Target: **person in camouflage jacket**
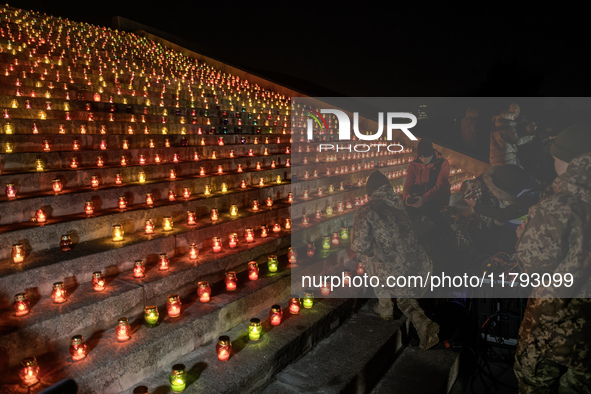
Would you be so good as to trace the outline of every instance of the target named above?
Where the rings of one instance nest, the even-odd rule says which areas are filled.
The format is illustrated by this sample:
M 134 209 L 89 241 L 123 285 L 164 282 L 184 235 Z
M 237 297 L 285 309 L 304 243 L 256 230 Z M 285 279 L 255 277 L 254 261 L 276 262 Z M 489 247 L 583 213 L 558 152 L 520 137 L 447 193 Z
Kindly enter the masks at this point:
M 401 200 L 396 194 L 390 184 L 388 178 L 376 170 L 368 179 L 366 186 L 367 192 L 370 197 L 369 202 L 357 211 L 354 220 L 351 247 L 368 270 L 368 274 L 379 277 L 381 284 L 385 284 L 388 276 L 415 275 L 423 275 L 432 270 L 432 262 L 420 244 L 412 228 L 410 219 L 404 208 Z M 403 294 L 408 298 L 398 299 L 398 306 L 414 325 L 419 336 L 421 348 L 428 349 L 439 342 L 438 338 L 439 326 L 426 317 L 422 309 L 415 298 L 422 295 L 417 288 L 410 288 L 404 289 L 397 288 L 397 295 Z M 374 311 L 384 319 L 392 319 L 393 311 L 392 294 L 385 288 L 379 287 L 374 289 L 379 302 Z
M 591 260 L 589 256 L 591 245 L 591 152 L 571 159 L 573 152 L 591 150 L 591 128 L 576 128 L 574 133 L 571 127 L 562 132 L 573 141 L 554 146 L 552 150 L 559 176 L 552 185 L 552 195 L 547 196 L 529 210 L 529 219 L 516 245 L 516 256 L 523 272 L 530 274 L 535 273 L 571 273 L 575 282 L 566 295 L 563 287 L 535 288 L 530 296 L 520 329 L 514 369 L 518 380 L 520 393 L 562 392 L 591 392 Z M 576 298 L 564 298 L 565 295 L 580 297 Z

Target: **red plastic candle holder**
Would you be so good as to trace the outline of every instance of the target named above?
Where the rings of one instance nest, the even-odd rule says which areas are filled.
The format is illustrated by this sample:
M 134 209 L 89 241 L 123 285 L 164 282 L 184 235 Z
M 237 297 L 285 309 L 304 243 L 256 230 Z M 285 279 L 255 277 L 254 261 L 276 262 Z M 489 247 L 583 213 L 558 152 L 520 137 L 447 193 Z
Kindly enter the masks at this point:
M 231 339 L 227 336 L 220 336 L 216 345 L 216 350 L 217 356 L 220 361 L 226 361 L 230 358 L 232 346 L 230 340 Z
M 167 299 L 167 305 L 166 303 L 167 312 L 169 317 L 174 318 L 179 317 L 181 313 L 181 306 L 182 304 L 178 295 L 174 294 L 176 295 L 169 295 Z
M 269 313 L 270 323 L 272 326 L 276 326 L 280 325 L 283 316 L 283 312 L 281 306 L 279 305 L 273 305 Z
M 200 302 L 205 303 L 210 301 L 211 297 L 211 289 L 208 282 L 206 281 L 199 281 L 198 284 L 197 294 L 199 298 Z

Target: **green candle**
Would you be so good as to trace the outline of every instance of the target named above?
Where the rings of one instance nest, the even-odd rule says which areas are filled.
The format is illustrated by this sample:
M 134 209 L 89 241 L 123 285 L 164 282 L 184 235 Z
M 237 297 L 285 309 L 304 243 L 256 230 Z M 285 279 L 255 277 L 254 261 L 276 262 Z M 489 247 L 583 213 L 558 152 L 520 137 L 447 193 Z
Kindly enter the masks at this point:
M 311 291 L 307 291 L 304 293 L 303 304 L 304 308 L 308 309 L 312 308 L 313 304 L 313 292 Z
M 259 340 L 261 335 L 262 329 L 260 319 L 256 318 L 254 318 L 250 320 L 250 322 L 248 332 L 249 339 L 255 341 Z
M 349 229 L 345 227 L 342 227 L 340 233 L 340 238 L 343 240 L 349 239 Z
M 158 323 L 159 315 L 157 306 L 145 306 L 144 311 L 145 311 L 144 316 L 146 322 L 149 328 L 150 327 L 156 327 Z
M 322 248 L 326 250 L 330 249 L 331 245 L 331 237 L 329 236 L 323 236 Z
M 269 272 L 277 272 L 278 268 L 278 263 L 277 256 L 275 255 L 271 255 L 269 256 L 268 257 L 268 268 Z
M 187 374 L 185 370 L 185 366 L 182 364 L 177 364 L 172 367 L 172 371 L 170 377 L 170 381 L 172 392 L 177 393 L 183 392 L 186 388 Z

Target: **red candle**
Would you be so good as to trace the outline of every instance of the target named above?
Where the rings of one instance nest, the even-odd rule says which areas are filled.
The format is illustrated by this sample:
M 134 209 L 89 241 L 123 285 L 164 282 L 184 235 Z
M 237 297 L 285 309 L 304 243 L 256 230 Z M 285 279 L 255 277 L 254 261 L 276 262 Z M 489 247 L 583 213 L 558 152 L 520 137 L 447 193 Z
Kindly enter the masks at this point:
M 225 280 L 226 290 L 228 291 L 232 291 L 236 290 L 237 286 L 237 280 L 235 271 L 230 271 L 225 273 Z
M 356 268 L 356 273 L 359 275 L 363 275 L 365 272 L 365 266 L 360 262 L 358 262 L 357 269 Z
M 281 230 L 281 225 L 277 223 L 276 222 L 273 226 L 273 232 L 280 232 Z
M 151 193 L 147 193 L 145 199 L 147 207 L 148 206 L 152 206 L 154 202 L 153 198 Z
M 270 320 L 270 324 L 274 326 L 278 326 L 281 322 L 283 314 L 283 312 L 281 306 L 277 305 L 273 305 L 269 313 Z
M 258 199 L 254 199 L 252 203 L 252 210 L 254 211 L 258 211 L 259 209 L 259 203 Z
M 232 248 L 236 248 L 238 243 L 238 237 L 237 233 L 233 233 L 229 235 L 229 247 Z
M 295 250 L 290 247 L 289 246 L 287 255 L 289 263 L 292 264 L 296 264 L 297 262 L 297 254 Z
M 218 165 L 218 174 L 223 174 L 223 167 L 222 165 Z
M 98 271 L 100 272 L 94 272 L 93 275 L 91 283 L 93 287 L 94 291 L 103 291 L 105 287 L 105 280 L 102 274 L 102 272 Z
M 127 205 L 126 204 L 126 197 L 124 196 L 120 196 L 118 199 L 118 206 L 120 210 L 125 210 Z
M 123 342 L 129 340 L 131 336 L 131 329 L 127 318 L 123 317 L 118 319 L 118 323 L 116 329 L 116 333 L 118 341 Z
M 333 232 L 332 236 L 331 243 L 336 246 L 340 244 L 340 237 L 338 232 Z
M 144 228 L 145 230 L 145 234 L 153 234 L 154 232 L 154 225 L 152 220 L 150 219 L 146 219 Z
M 218 340 L 218 342 L 216 346 L 216 352 L 219 360 L 222 361 L 226 361 L 229 359 L 231 352 L 232 344 L 231 346 L 230 338 L 227 336 L 220 336 Z
M 199 156 L 197 152 L 194 152 L 193 159 L 194 161 L 198 161 L 199 160 Z
M 221 252 L 222 246 L 221 238 L 217 237 L 213 237 L 212 240 L 212 248 L 214 253 L 218 253 Z
M 321 295 L 326 296 L 330 294 L 330 288 L 327 282 L 324 282 L 320 289 L 321 289 Z
M 19 376 L 24 384 L 27 386 L 32 386 L 38 383 L 39 379 L 39 372 L 40 370 L 35 357 L 31 357 L 23 359 L 21 363 L 21 367 L 19 371 Z
M 144 155 L 140 155 L 139 158 L 139 164 L 141 165 L 145 165 L 146 161 L 145 157 Z
M 158 269 L 162 271 L 170 269 L 169 268 L 169 260 L 166 253 L 159 254 Z
M 268 230 L 266 226 L 267 225 L 263 225 L 262 227 L 261 225 L 261 238 L 264 238 L 268 236 Z
M 200 167 L 200 176 L 205 176 L 206 172 L 205 173 L 205 169 L 204 167 Z
M 13 200 L 16 199 L 16 189 L 12 183 L 8 183 L 6 187 L 6 193 L 7 197 L 9 200 Z
M 307 225 L 309 224 L 309 220 L 307 215 L 305 214 L 303 214 L 302 217 L 302 225 L 306 226 Z
M 180 161 L 179 156 L 179 154 L 178 153 L 174 153 L 173 156 L 173 161 L 174 163 L 178 163 Z
M 91 187 L 96 188 L 99 186 L 99 177 L 97 175 L 93 175 L 91 178 Z
M 272 207 L 273 205 L 273 201 L 271 197 L 267 197 L 266 202 L 266 206 L 268 207 Z
M 85 214 L 89 216 L 93 215 L 94 210 L 93 203 L 92 201 L 86 201 L 85 204 L 85 209 L 84 207 Z
M 178 295 L 169 295 L 166 307 L 167 307 L 167 310 L 169 317 L 174 318 L 180 316 L 181 312 L 181 306 L 182 304 L 180 300 Z
M 189 199 L 191 194 L 190 188 L 189 187 L 185 187 L 184 189 L 183 187 L 183 196 L 185 199 Z
M 70 163 L 71 168 L 75 169 L 76 168 L 77 168 L 79 163 L 77 157 L 72 157 L 71 160 L 71 165 Z
M 13 262 L 16 263 L 20 263 L 24 261 L 25 253 L 25 252 L 24 248 L 22 244 L 14 244 L 12 247 L 12 254 Z
M 291 220 L 290 218 L 286 218 L 285 221 L 285 228 L 286 230 L 290 230 L 291 228 Z
M 195 212 L 191 211 L 187 211 L 187 225 L 194 226 L 192 225 L 196 225 L 196 216 Z
M 315 247 L 313 243 L 308 243 L 307 246 L 307 256 L 309 257 L 313 257 L 315 253 Z
M 219 217 L 218 209 L 214 208 L 211 211 L 211 219 L 212 221 L 216 221 L 220 218 Z
M 45 152 L 49 152 L 51 150 L 49 140 L 45 139 L 43 142 L 42 147 L 43 145 L 43 149 Z
M 27 315 L 30 311 L 30 303 L 25 293 L 17 293 L 14 298 L 14 302 L 13 306 L 15 311 L 15 315 L 20 317 L 21 316 Z
M 169 174 L 170 179 L 176 179 L 176 173 L 174 169 L 171 169 L 169 173 L 170 175 Z
M 258 162 L 256 164 L 256 170 L 261 170 L 261 164 L 262 163 Z
M 196 243 L 195 245 L 194 243 L 190 245 L 189 252 L 189 257 L 192 261 L 193 260 L 197 259 L 199 251 L 197 248 Z
M 61 180 L 62 179 L 57 178 L 52 180 L 52 187 L 55 193 L 57 194 L 61 192 L 63 188 L 63 184 Z
M 87 346 L 84 341 L 83 337 L 81 335 L 77 335 L 72 337 L 71 344 L 69 348 L 69 352 L 71 356 L 73 361 L 78 361 L 86 357 L 87 353 Z
M 257 280 L 259 275 L 259 271 L 258 264 L 256 261 L 250 261 L 248 264 L 248 276 L 250 280 Z
M 47 218 L 45 211 L 42 209 L 38 209 L 36 212 L 36 219 L 37 223 L 42 223 L 46 222 L 46 218 Z
M 241 186 L 239 186 L 243 189 L 247 188 L 247 185 L 245 180 L 241 180 Z
M 252 228 L 248 228 L 246 229 L 245 230 L 245 235 L 246 241 L 247 243 L 251 243 L 254 242 L 254 231 Z
M 197 294 L 199 298 L 200 302 L 205 303 L 210 301 L 211 295 L 211 289 L 207 281 L 199 281 L 198 284 Z
M 238 164 L 237 171 L 238 172 L 240 173 L 243 172 L 242 165 L 240 164 Z M 246 187 L 245 185 L 244 187 Z
M 123 166 L 127 166 L 127 160 L 126 156 L 121 156 L 120 165 Z
M 171 201 L 175 201 L 176 199 L 176 195 L 174 191 L 173 190 L 169 190 L 168 197 L 170 202 Z
M 102 157 L 103 156 L 98 156 L 97 159 L 97 165 L 98 167 L 102 167 L 104 165 L 104 161 Z
M 134 264 L 133 272 L 133 276 L 136 278 L 143 278 L 145 275 L 145 268 L 144 264 L 142 260 L 136 260 Z
M 300 302 L 299 298 L 290 298 L 289 305 L 289 310 L 291 314 L 299 314 L 300 308 Z
M 316 219 L 318 220 L 322 219 L 322 213 L 320 209 L 316 209 L 315 216 Z

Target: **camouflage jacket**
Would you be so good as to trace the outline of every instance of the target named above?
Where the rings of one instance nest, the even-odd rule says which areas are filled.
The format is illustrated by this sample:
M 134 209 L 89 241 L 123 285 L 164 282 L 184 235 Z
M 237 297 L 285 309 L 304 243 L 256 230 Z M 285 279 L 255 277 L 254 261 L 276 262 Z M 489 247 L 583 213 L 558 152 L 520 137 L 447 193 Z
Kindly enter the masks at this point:
M 382 186 L 371 195 L 369 203 L 361 207 L 356 213 L 353 226 L 351 247 L 368 270 L 368 275 L 377 275 L 380 279 L 381 283 L 385 283 L 387 276 L 412 275 L 424 275 L 432 269 L 432 262 L 418 241 L 412 228 L 410 219 L 404 208 L 401 200 L 395 193 L 389 184 Z M 396 288 L 397 297 L 418 297 L 423 294 L 417 294 L 417 289 L 410 288 L 405 291 Z
M 535 288 L 530 296 L 520 331 L 520 339 L 517 351 L 518 355 L 528 349 L 534 349 L 559 364 L 579 370 L 587 370 L 591 364 L 591 260 L 589 256 L 591 237 L 591 153 L 587 153 L 572 160 L 565 173 L 556 179 L 552 186 L 554 194 L 548 196 L 529 209 L 529 218 L 524 231 L 516 246 L 516 256 L 524 273 L 569 273 L 573 275 L 574 283 L 567 294 L 562 291 L 566 288 L 541 287 Z

